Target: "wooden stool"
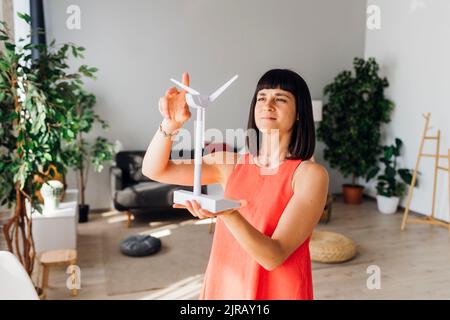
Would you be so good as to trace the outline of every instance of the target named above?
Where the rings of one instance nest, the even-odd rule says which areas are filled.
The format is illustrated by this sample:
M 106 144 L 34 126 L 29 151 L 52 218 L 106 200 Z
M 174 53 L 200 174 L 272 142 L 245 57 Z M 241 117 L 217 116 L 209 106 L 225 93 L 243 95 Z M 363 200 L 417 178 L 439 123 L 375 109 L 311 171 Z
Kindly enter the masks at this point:
M 73 249 L 64 249 L 60 250 L 56 250 L 46 251 L 42 253 L 39 260 L 43 269 L 42 284 L 43 295 L 45 299 L 48 284 L 50 267 L 59 266 L 63 266 L 76 265 L 77 261 L 77 251 Z M 75 287 L 72 291 L 72 296 L 77 296 L 77 290 Z M 75 276 L 72 272 L 71 277 Z

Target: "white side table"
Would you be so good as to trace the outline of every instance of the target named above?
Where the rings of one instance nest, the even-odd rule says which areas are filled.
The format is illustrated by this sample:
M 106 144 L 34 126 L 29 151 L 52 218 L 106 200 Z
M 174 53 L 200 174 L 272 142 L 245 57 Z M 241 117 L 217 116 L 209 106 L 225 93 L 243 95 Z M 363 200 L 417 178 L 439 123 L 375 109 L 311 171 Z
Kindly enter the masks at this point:
M 33 237 L 35 244 L 35 249 L 37 254 L 47 250 L 66 249 L 76 249 L 77 239 L 78 211 L 78 189 L 67 189 L 65 192 L 64 201 L 62 201 L 57 209 L 50 211 L 44 209 L 42 214 L 36 211 L 31 214 L 32 220 L 32 227 Z M 27 201 L 27 212 L 30 213 L 30 207 Z

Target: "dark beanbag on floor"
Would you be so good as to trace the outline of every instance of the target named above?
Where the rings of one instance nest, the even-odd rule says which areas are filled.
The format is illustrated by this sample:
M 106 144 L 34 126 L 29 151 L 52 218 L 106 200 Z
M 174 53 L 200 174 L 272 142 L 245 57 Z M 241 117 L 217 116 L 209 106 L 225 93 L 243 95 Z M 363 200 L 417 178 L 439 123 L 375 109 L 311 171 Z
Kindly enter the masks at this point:
M 120 248 L 122 253 L 128 256 L 139 257 L 146 256 L 150 255 L 159 251 L 161 247 L 161 239 L 147 235 L 132 235 L 123 240 Z

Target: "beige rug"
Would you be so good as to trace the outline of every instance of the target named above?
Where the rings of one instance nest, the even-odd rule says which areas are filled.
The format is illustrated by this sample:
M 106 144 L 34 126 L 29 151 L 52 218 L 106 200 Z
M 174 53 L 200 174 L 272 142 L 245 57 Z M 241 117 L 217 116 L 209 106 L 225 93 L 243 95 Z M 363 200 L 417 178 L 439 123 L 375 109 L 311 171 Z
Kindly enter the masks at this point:
M 210 252 L 213 237 L 213 233 L 208 233 L 208 224 L 196 224 L 199 220 L 178 220 L 164 222 L 160 225 L 145 223 L 136 224 L 131 228 L 124 228 L 123 225 L 113 226 L 102 233 L 103 256 L 106 281 L 106 290 L 108 295 L 114 295 L 144 291 L 155 290 L 155 292 L 172 287 L 176 284 L 185 282 L 190 279 L 196 279 L 197 286 L 206 268 Z M 151 234 L 159 237 L 162 243 L 161 250 L 156 254 L 146 257 L 130 257 L 123 255 L 120 251 L 120 241 L 130 235 L 138 234 L 141 233 Z

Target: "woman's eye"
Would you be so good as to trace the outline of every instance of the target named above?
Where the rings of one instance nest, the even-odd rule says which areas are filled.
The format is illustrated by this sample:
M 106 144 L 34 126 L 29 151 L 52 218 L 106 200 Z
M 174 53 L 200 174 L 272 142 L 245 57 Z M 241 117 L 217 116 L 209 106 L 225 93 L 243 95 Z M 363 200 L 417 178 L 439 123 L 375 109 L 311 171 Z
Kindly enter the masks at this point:
M 287 100 L 280 98 L 275 99 L 276 102 L 280 102 L 285 103 L 287 102 Z M 266 99 L 263 97 L 261 97 L 256 100 L 258 101 L 263 101 Z

